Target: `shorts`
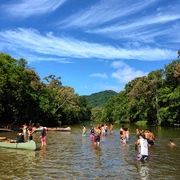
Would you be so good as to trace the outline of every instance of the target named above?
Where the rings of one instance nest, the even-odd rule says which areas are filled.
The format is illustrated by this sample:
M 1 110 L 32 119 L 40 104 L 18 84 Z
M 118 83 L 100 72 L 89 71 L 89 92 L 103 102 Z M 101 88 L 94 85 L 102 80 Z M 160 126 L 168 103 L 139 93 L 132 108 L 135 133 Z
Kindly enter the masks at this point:
M 46 142 L 46 137 L 42 137 L 41 140 L 41 142 Z
M 105 130 L 102 130 L 102 134 L 105 134 Z
M 152 140 L 147 140 L 148 142 L 149 143 L 147 144 L 154 145 L 154 141 Z
M 94 136 L 94 142 L 97 142 L 95 143 L 100 142 L 100 136 Z
M 94 139 L 94 135 L 92 134 L 90 134 L 90 138 L 93 139 Z

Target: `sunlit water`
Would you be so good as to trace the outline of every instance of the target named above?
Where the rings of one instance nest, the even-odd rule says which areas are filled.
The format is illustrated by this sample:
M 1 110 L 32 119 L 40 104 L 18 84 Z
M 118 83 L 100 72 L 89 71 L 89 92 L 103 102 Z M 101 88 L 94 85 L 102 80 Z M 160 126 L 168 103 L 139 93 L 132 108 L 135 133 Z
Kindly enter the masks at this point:
M 89 134 L 85 137 L 81 137 L 82 127 L 80 126 L 71 126 L 72 130 L 71 133 L 53 132 L 48 132 L 47 148 L 43 150 L 39 149 L 41 145 L 39 132 L 34 135 L 34 139 L 37 144 L 38 150 L 34 151 L 23 150 L 19 150 L 0 148 L 0 168 L 1 166 L 0 177 L 1 180 L 11 179 L 16 180 L 22 179 L 33 180 L 68 179 L 66 180 L 76 179 L 80 180 L 84 179 L 95 180 L 108 180 L 115 179 L 124 180 L 139 179 L 146 180 L 153 179 L 172 180 L 180 179 L 180 129 L 174 128 L 151 127 L 151 129 L 154 133 L 156 137 L 155 145 L 149 149 L 149 160 L 146 162 L 136 161 L 135 158 L 137 153 L 134 148 L 135 136 L 135 126 L 126 125 L 130 128 L 130 140 L 128 144 L 124 145 L 119 140 L 119 131 L 120 125 L 115 125 L 114 135 L 109 135 L 105 137 L 101 137 L 101 143 L 99 147 L 94 145 L 94 144 L 90 139 Z M 173 139 L 177 146 L 172 148 L 168 146 L 169 139 Z M 16 133 L 0 133 L 0 136 L 14 137 Z M 145 127 L 138 127 L 144 129 Z

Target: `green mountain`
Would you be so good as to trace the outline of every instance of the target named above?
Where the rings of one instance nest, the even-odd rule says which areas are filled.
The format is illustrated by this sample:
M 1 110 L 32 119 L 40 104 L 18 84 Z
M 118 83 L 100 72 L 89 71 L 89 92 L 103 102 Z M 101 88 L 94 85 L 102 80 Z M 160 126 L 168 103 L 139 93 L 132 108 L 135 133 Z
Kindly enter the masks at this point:
M 84 96 L 87 100 L 88 104 L 94 108 L 97 107 L 104 107 L 107 101 L 113 96 L 117 94 L 117 92 L 110 90 L 105 90 L 107 91 L 103 91 L 96 93 L 94 93 L 90 95 L 86 95 Z

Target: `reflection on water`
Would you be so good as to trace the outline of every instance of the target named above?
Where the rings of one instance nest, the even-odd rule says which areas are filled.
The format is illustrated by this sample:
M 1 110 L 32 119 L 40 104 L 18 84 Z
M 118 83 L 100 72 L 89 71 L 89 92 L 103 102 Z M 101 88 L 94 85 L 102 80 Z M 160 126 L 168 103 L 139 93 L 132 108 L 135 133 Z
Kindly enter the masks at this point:
M 137 161 L 137 170 L 140 175 L 140 179 L 143 180 L 148 180 L 149 178 L 149 172 L 148 163 L 146 162 Z
M 179 172 L 180 148 L 179 129 L 155 128 L 151 128 L 156 137 L 155 145 L 149 151 L 149 160 L 146 162 L 136 161 L 135 158 L 137 153 L 134 147 L 134 143 L 136 139 L 135 134 L 135 126 L 130 126 L 131 131 L 129 143 L 125 144 L 122 144 L 119 139 L 119 129 L 121 125 L 116 125 L 113 133 L 115 134 L 101 137 L 100 146 L 94 145 L 88 134 L 85 138 L 81 136 L 81 127 L 72 126 L 72 133 L 48 132 L 47 139 L 47 148 L 40 149 L 41 144 L 40 139 L 40 134 L 36 133 L 33 137 L 37 144 L 38 150 L 36 151 L 17 150 L 0 148 L 1 157 L 0 162 L 1 169 L 0 173 L 0 177 L 2 180 L 11 179 L 26 179 L 30 180 L 43 179 L 43 180 L 50 179 L 64 179 L 68 180 L 75 179 L 81 180 L 82 179 L 99 180 L 106 179 L 111 180 L 115 179 L 119 180 L 138 179 L 146 180 L 153 179 L 178 179 L 180 175 Z M 178 146 L 172 148 L 168 146 L 168 143 L 170 138 L 174 140 Z M 13 137 L 17 134 L 9 133 L 1 136 Z

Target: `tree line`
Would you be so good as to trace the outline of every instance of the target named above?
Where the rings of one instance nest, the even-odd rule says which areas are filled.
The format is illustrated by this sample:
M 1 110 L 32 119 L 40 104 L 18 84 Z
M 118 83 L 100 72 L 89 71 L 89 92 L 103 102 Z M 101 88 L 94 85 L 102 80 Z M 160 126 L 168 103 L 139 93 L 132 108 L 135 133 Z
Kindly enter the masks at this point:
M 143 120 L 150 124 L 168 125 L 171 123 L 179 123 L 180 119 L 180 59 L 174 60 L 169 64 L 164 66 L 164 69 L 155 70 L 151 72 L 146 76 L 136 78 L 126 84 L 124 90 L 114 95 L 111 92 L 106 99 L 110 99 L 106 103 L 104 107 L 92 107 L 91 102 L 88 102 L 87 96 L 78 96 L 72 87 L 62 85 L 61 78 L 54 75 L 45 76 L 42 82 L 36 71 L 29 66 L 26 60 L 22 58 L 18 60 L 13 58 L 9 55 L 4 53 L 0 53 L 0 124 L 10 124 L 15 121 L 18 124 L 28 123 L 31 120 L 47 126 L 58 126 L 64 124 L 74 124 L 92 120 L 110 122 L 127 122 L 132 123 Z M 100 101 L 104 101 L 102 94 L 100 92 Z M 99 93 L 96 93 L 96 100 Z M 110 91 L 104 92 L 109 94 Z
M 132 123 L 141 120 L 147 121 L 147 124 L 169 125 L 172 123 L 180 123 L 180 60 L 173 60 L 170 64 L 164 66 L 164 69 L 155 70 L 151 72 L 146 76 L 136 78 L 126 84 L 124 90 L 120 92 L 116 95 L 112 97 L 108 101 L 99 116 L 98 113 L 98 118 L 105 121 L 114 122 L 130 122 Z M 180 58 L 180 56 L 177 57 Z
M 89 106 L 85 97 L 79 96 L 75 93 L 74 89 L 68 86 L 63 86 L 61 81 L 61 77 L 55 77 L 55 75 L 50 75 L 46 77 L 41 81 L 39 76 L 34 69 L 30 68 L 26 60 L 22 58 L 18 60 L 13 58 L 9 55 L 4 53 L 0 53 L 0 124 L 10 124 L 15 121 L 17 125 L 18 124 L 27 123 L 31 120 L 35 123 L 37 122 L 44 125 L 49 126 L 58 126 L 62 124 L 72 124 L 79 123 L 86 120 L 86 121 L 90 120 L 91 116 L 91 107 Z

